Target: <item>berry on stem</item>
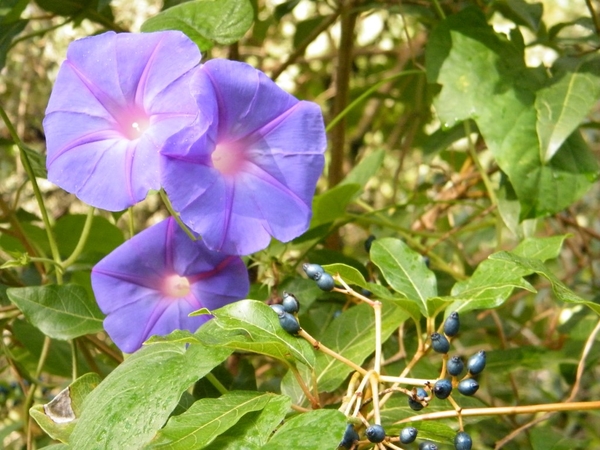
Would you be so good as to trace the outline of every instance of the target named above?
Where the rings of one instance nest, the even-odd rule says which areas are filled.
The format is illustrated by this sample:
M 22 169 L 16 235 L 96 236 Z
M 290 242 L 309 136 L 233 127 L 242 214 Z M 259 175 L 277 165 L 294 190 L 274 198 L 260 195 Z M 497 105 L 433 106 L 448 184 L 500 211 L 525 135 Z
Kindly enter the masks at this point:
M 369 441 L 373 443 L 378 443 L 382 442 L 385 438 L 385 431 L 382 426 L 378 424 L 370 425 L 366 430 L 366 436 Z
M 324 273 L 324 270 L 322 266 L 318 264 L 305 263 L 302 267 L 308 277 L 314 280 L 316 275 Z
M 416 428 L 412 427 L 406 427 L 401 430 L 399 437 L 400 438 L 400 442 L 404 444 L 408 444 L 414 442 L 418 434 L 418 430 Z
M 471 450 L 472 446 L 472 439 L 469 434 L 463 431 L 461 431 L 455 436 L 454 441 L 455 450 Z
M 281 304 L 273 304 L 269 306 L 279 315 L 277 316 L 282 316 L 286 311 L 283 305 Z
M 408 404 L 411 409 L 415 411 L 419 411 L 423 409 L 424 407 L 425 406 L 418 401 L 409 396 L 408 399 Z
M 376 237 L 373 235 L 369 235 L 365 241 L 364 243 L 364 247 L 367 253 L 369 253 L 371 248 L 372 243 L 376 240 Z
M 300 326 L 296 318 L 291 314 L 287 312 L 282 313 L 284 314 L 279 315 L 279 321 L 281 326 L 284 330 L 290 334 L 295 335 L 300 331 Z
M 458 356 L 453 356 L 447 361 L 447 365 L 446 367 L 449 374 L 453 376 L 459 376 L 462 372 L 464 368 L 464 363 L 462 359 Z
M 485 367 L 486 363 L 486 355 L 485 351 L 481 350 L 474 355 L 470 357 L 468 361 L 467 366 L 469 373 L 473 375 L 477 375 L 483 371 Z
M 331 291 L 335 287 L 335 283 L 333 278 L 327 271 L 322 273 L 318 273 L 314 278 L 316 282 L 318 287 L 322 290 L 327 291 Z
M 300 307 L 299 302 L 296 297 L 292 294 L 284 291 L 282 301 L 282 305 L 286 312 L 293 314 L 298 313 Z
M 424 441 L 419 444 L 419 450 L 438 450 L 438 449 L 437 445 L 431 442 Z
M 434 351 L 438 353 L 445 354 L 449 351 L 450 346 L 449 342 L 446 337 L 436 332 L 431 335 L 431 344 Z
M 477 391 L 479 387 L 479 383 L 475 380 L 471 378 L 467 378 L 460 381 L 457 387 L 458 391 L 462 394 L 466 396 L 470 396 L 474 395 Z
M 457 335 L 459 331 L 460 327 L 459 314 L 455 311 L 449 315 L 444 323 L 444 334 L 449 337 L 453 337 Z
M 354 443 L 360 439 L 358 434 L 354 428 L 353 424 L 348 423 L 343 437 L 341 443 L 340 441 L 339 447 L 343 447 L 347 449 L 350 449 Z
M 433 392 L 436 397 L 440 399 L 444 399 L 448 398 L 452 391 L 452 384 L 450 380 L 446 379 L 437 380 L 433 388 Z

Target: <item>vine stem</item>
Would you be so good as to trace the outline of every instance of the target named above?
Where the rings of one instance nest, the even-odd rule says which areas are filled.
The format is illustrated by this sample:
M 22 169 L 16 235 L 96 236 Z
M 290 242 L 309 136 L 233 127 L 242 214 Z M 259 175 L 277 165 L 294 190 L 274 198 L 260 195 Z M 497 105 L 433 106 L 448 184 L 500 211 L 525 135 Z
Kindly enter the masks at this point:
M 215 387 L 220 394 L 224 395 L 228 393 L 229 392 L 227 388 L 211 373 L 210 372 L 205 375 L 205 376 L 208 381 Z
M 349 366 L 366 377 L 367 371 L 355 363 L 332 350 L 327 347 L 308 334 L 305 330 L 301 329 L 298 333 L 298 335 L 306 340 L 317 350 L 321 351 L 326 354 L 332 357 Z
M 196 241 L 198 239 L 182 221 L 178 213 L 174 210 L 172 205 L 165 192 L 162 188 L 159 192 L 159 194 L 162 200 L 170 214 L 174 218 L 181 228 L 188 236 L 191 240 Z
M 85 223 L 78 242 L 75 248 L 72 253 L 67 259 L 63 261 L 62 265 L 62 269 L 64 270 L 75 262 L 83 250 L 88 239 L 90 231 L 92 226 L 95 209 L 94 207 L 90 207 L 87 214 Z
M 28 449 L 32 448 L 31 419 L 29 412 L 30 407 L 32 406 L 36 389 L 38 385 L 38 381 L 49 352 L 51 341 L 50 337 L 45 336 L 42 348 L 36 369 L 28 391 L 26 397 L 24 404 L 24 423 L 27 440 L 27 447 Z
M 461 414 L 463 417 L 474 416 L 514 415 L 519 414 L 533 414 L 543 412 L 578 411 L 589 410 L 600 410 L 600 401 L 593 401 L 591 402 L 557 403 L 532 405 L 480 408 L 462 409 L 460 412 L 455 410 L 441 411 L 409 417 L 394 423 L 399 424 L 410 422 L 433 420 L 456 417 Z
M 289 366 L 303 392 L 307 398 L 310 402 L 313 409 L 317 409 L 320 408 L 319 400 L 313 396 L 298 370 L 296 366 Z
M 62 264 L 58 248 L 51 225 L 48 213 L 43 200 L 41 192 L 37 183 L 36 177 L 26 152 L 28 148 L 20 139 L 10 119 L 0 104 L 0 114 L 13 140 L 19 149 L 22 162 L 26 172 L 32 184 L 33 191 L 40 210 L 46 231 L 53 259 L 58 265 Z M 58 284 L 62 284 L 62 270 L 56 270 L 56 279 Z

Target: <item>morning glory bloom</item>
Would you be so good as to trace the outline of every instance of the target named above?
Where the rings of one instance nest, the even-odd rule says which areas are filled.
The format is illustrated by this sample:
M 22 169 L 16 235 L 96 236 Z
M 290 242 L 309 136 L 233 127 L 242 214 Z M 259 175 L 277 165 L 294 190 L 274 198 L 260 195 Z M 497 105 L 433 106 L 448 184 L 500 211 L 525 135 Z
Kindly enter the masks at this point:
M 169 139 L 161 152 L 167 157 L 163 162 L 162 183 L 175 209 L 179 212 L 184 223 L 200 234 L 209 248 L 231 254 L 249 254 L 267 247 L 271 236 L 283 242 L 289 241 L 307 231 L 312 213 L 311 205 L 317 181 L 323 169 L 326 140 L 321 110 L 315 103 L 298 100 L 280 88 L 264 74 L 245 63 L 218 59 L 208 61 L 195 71 L 191 86 L 200 110 L 206 111 L 217 101 L 217 114 L 203 113 L 196 126 L 186 129 Z
M 179 30 L 137 34 L 109 32 L 75 41 L 68 48 L 66 61 L 61 66 L 50 98 L 43 124 L 47 142 L 47 159 L 48 179 L 90 205 L 112 211 L 122 210 L 144 199 L 149 189 L 160 189 L 160 151 L 166 139 L 197 119 L 198 109 L 189 89 L 190 70 L 199 64 L 201 56 L 196 45 Z
M 92 270 L 92 286 L 99 307 L 107 316 L 104 321 L 104 327 L 110 337 L 121 350 L 127 353 L 135 352 L 151 335 L 165 335 L 177 329 L 185 329 L 193 332 L 210 318 L 206 315 L 187 317 L 192 312 L 204 308 L 213 310 L 246 297 L 249 289 L 249 281 L 247 269 L 240 258 L 208 250 L 202 241 L 192 241 L 172 218 L 168 218 L 133 237 L 104 258 Z

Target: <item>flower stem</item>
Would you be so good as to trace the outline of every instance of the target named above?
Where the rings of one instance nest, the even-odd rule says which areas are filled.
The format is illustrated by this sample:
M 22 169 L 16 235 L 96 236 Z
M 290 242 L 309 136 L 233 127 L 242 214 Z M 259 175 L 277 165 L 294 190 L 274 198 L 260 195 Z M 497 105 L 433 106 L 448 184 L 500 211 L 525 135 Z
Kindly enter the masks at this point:
M 63 261 L 62 268 L 65 269 L 74 263 L 80 255 L 84 248 L 87 242 L 93 221 L 95 209 L 94 207 L 90 207 L 78 242 L 75 248 L 72 253 L 67 259 Z
M 304 330 L 302 328 L 298 333 L 298 335 L 306 340 L 317 350 L 329 355 L 352 368 L 356 371 L 362 374 L 363 376 L 367 374 L 367 371 L 353 362 L 332 350 L 327 347 L 315 339 Z
M 13 140 L 19 149 L 22 162 L 26 172 L 32 184 L 32 186 L 42 217 L 46 231 L 49 244 L 54 261 L 60 266 L 62 263 L 59 252 L 51 225 L 47 210 L 43 201 L 42 195 L 37 182 L 36 177 L 27 154 L 28 147 L 21 141 L 12 123 L 1 105 L 0 107 L 0 114 Z M 62 270 L 56 270 L 56 279 L 58 284 L 62 284 Z
M 178 213 L 174 211 L 173 207 L 164 190 L 162 188 L 159 192 L 162 200 L 170 214 L 177 222 L 183 231 L 187 234 L 190 239 L 194 241 L 198 240 L 198 239 L 181 220 L 181 219 Z

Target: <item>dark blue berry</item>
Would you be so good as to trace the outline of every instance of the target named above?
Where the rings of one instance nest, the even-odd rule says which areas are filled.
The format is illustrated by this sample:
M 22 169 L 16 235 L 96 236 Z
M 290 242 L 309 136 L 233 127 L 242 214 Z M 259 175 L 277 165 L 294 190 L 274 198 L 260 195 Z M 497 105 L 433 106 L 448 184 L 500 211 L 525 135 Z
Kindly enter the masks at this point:
M 452 384 L 450 380 L 445 379 L 437 380 L 433 388 L 433 392 L 436 397 L 440 399 L 444 399 L 448 398 L 452 391 Z
M 423 256 L 423 261 L 426 267 L 429 269 L 431 265 L 430 258 L 427 256 Z
M 285 312 L 281 315 L 279 315 L 279 321 L 281 326 L 284 330 L 290 334 L 295 335 L 300 331 L 300 326 L 296 318 L 290 313 Z
M 472 439 L 468 433 L 461 431 L 455 436 L 454 441 L 455 450 L 471 450 L 472 446 Z
M 485 351 L 481 350 L 474 355 L 469 358 L 467 365 L 468 370 L 472 375 L 476 375 L 480 373 L 484 370 L 486 363 L 486 355 Z
M 419 450 L 438 450 L 438 449 L 437 445 L 431 442 L 427 442 L 425 441 L 419 444 Z
M 348 423 L 343 437 L 341 443 L 340 441 L 339 447 L 343 447 L 347 449 L 350 449 L 354 443 L 360 439 L 358 434 L 351 423 Z
M 317 279 L 314 277 L 318 274 L 323 274 L 324 270 L 322 266 L 318 264 L 305 263 L 302 267 L 308 277 L 312 279 Z
M 457 388 L 460 393 L 466 396 L 470 396 L 474 395 L 477 391 L 479 387 L 479 383 L 475 380 L 471 378 L 466 378 L 468 379 L 461 380 L 458 385 Z
M 408 444 L 414 442 L 418 434 L 418 430 L 416 428 L 412 427 L 406 427 L 401 430 L 399 437 L 400 438 L 400 442 L 404 444 Z
M 425 406 L 418 401 L 409 396 L 408 399 L 408 404 L 411 409 L 415 411 L 419 411 L 423 409 L 424 407 Z
M 462 372 L 464 368 L 464 363 L 462 359 L 458 356 L 452 356 L 447 362 L 447 370 L 450 375 L 455 376 L 459 376 Z
M 281 304 L 273 304 L 269 306 L 279 315 L 277 316 L 281 316 L 286 312 L 284 306 Z
M 374 294 L 371 291 L 363 288 L 361 291 L 361 294 L 366 297 L 368 298 L 372 296 Z
M 428 397 L 428 395 L 424 388 L 420 387 L 419 386 L 416 390 L 416 394 L 417 398 L 422 399 L 424 399 Z
M 376 240 L 376 237 L 373 235 L 369 235 L 371 236 L 368 236 L 364 243 L 364 247 L 367 253 L 369 253 L 371 248 L 372 243 Z
M 459 331 L 460 325 L 459 316 L 457 312 L 452 312 L 447 318 L 444 324 L 444 334 L 449 337 L 452 337 L 457 335 Z
M 385 431 L 382 426 L 378 424 L 374 424 L 367 428 L 365 433 L 368 440 L 373 443 L 378 443 L 382 442 L 385 438 Z
M 282 303 L 281 303 L 286 312 L 293 314 L 298 313 L 299 309 L 299 303 L 297 299 L 293 294 L 286 292 L 283 293 Z
M 449 342 L 446 337 L 441 334 L 437 333 L 433 333 L 431 336 L 431 344 L 434 351 L 438 353 L 444 354 L 448 352 L 450 347 Z
M 334 280 L 332 276 L 329 274 L 325 272 L 318 274 L 314 278 L 316 282 L 318 287 L 322 290 L 327 291 L 332 291 L 335 286 Z

